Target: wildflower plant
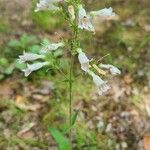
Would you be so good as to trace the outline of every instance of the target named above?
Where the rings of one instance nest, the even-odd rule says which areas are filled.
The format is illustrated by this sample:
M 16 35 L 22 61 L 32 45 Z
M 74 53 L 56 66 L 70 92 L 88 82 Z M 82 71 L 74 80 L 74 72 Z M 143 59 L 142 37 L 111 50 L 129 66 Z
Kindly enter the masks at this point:
M 112 65 L 108 64 L 98 64 L 98 62 L 93 61 L 89 59 L 86 55 L 86 54 L 85 50 L 83 50 L 81 45 L 82 45 L 79 40 L 79 33 L 83 32 L 82 31 L 82 30 L 86 30 L 88 32 L 92 32 L 90 33 L 94 35 L 96 32 L 92 20 L 94 16 L 105 17 L 110 17 L 115 15 L 112 8 L 106 8 L 99 10 L 95 11 L 87 12 L 86 11 L 83 4 L 81 0 L 40 0 L 37 4 L 35 10 L 35 12 L 48 10 L 54 12 L 54 14 L 60 11 L 68 24 L 68 28 L 70 28 L 72 32 L 71 35 L 70 39 L 64 39 L 61 41 L 56 42 L 58 43 L 43 44 L 43 46 L 39 52 L 39 54 L 36 54 L 24 52 L 23 55 L 19 56 L 19 59 L 20 63 L 29 63 L 31 64 L 27 64 L 27 68 L 22 70 L 25 74 L 26 77 L 30 75 L 32 72 L 40 69 L 43 67 L 48 66 L 52 66 L 51 60 L 47 59 L 47 55 L 51 54 L 59 48 L 63 48 L 67 49 L 69 47 L 70 58 L 69 77 L 67 76 L 66 75 L 69 86 L 69 115 L 70 128 L 72 124 L 71 117 L 72 119 L 72 99 L 73 69 L 74 59 L 77 55 L 80 65 L 81 65 L 81 70 L 87 74 L 92 78 L 97 90 L 98 95 L 102 95 L 104 94 L 111 88 L 106 78 L 106 73 L 111 73 L 112 75 L 116 75 L 121 73 L 119 69 Z

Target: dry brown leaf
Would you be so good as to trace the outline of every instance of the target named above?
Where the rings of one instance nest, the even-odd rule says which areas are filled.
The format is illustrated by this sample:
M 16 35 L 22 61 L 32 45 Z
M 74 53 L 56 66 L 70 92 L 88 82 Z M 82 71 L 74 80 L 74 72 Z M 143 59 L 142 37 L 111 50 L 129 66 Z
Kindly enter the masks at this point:
M 0 96 L 5 97 L 7 98 L 12 97 L 13 93 L 14 94 L 12 89 L 11 89 L 9 84 L 0 84 Z
M 129 75 L 125 75 L 124 78 L 124 80 L 126 84 L 131 84 L 133 81 L 133 77 L 132 79 L 131 75 L 127 74 Z
M 149 133 L 145 135 L 144 136 L 144 140 L 143 138 L 144 145 L 144 149 L 146 150 L 150 150 L 150 133 Z
M 21 109 L 32 111 L 36 111 L 39 110 L 42 106 L 40 104 L 36 103 L 34 104 L 28 104 L 30 105 L 22 104 L 16 104 L 17 107 Z
M 145 24 L 144 26 L 143 24 L 143 29 L 148 32 L 150 31 L 150 25 L 149 24 Z
M 141 104 L 141 109 L 143 106 L 143 110 L 145 110 L 149 118 L 150 116 L 150 94 L 146 94 L 142 96 L 142 100 L 143 104 Z
M 37 124 L 33 122 L 31 123 L 26 124 L 21 128 L 23 129 L 16 134 L 20 137 L 26 136 L 25 137 L 33 135 L 33 133 L 32 132 L 28 132 Z
M 26 109 L 32 111 L 36 111 L 42 107 L 40 104 L 36 103 L 37 104 L 31 104 L 27 106 L 26 105 Z
M 24 104 L 25 102 L 25 100 L 23 96 L 17 95 L 16 98 L 16 104 Z
M 21 137 L 25 139 L 29 139 L 30 137 L 30 139 L 34 137 L 34 135 L 35 135 L 33 131 L 28 131 L 24 133 L 23 133 Z
M 44 103 L 48 102 L 49 98 L 49 96 L 45 96 L 38 94 L 33 94 L 32 97 L 33 99 L 38 101 L 42 103 Z

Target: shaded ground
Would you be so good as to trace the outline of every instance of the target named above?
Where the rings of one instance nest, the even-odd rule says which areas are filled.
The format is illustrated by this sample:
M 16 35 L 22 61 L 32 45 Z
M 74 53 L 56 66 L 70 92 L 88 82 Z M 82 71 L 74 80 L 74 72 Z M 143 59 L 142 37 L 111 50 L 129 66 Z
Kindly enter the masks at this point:
M 90 57 L 100 55 L 101 57 L 109 53 L 110 55 L 102 60 L 114 64 L 122 69 L 122 77 L 111 79 L 112 90 L 106 96 L 102 97 L 97 96 L 91 80 L 87 78 L 85 82 L 85 75 L 80 72 L 77 65 L 77 70 L 75 74 L 76 78 L 74 85 L 74 111 L 80 110 L 76 123 L 73 129 L 74 135 L 73 139 L 74 149 L 97 150 L 113 149 L 124 150 L 138 150 L 148 149 L 150 144 L 150 124 L 149 120 L 150 114 L 150 98 L 149 89 L 150 91 L 149 68 L 149 35 L 150 27 L 148 18 L 149 14 L 148 1 L 116 1 L 105 3 L 99 3 L 95 1 L 95 7 L 113 5 L 119 15 L 116 21 L 109 21 L 101 22 L 100 20 L 96 21 L 97 27 L 102 26 L 96 35 L 96 38 L 91 37 L 91 35 L 85 37 L 84 43 L 86 43 L 84 47 L 89 53 Z M 61 76 L 55 71 L 43 73 L 33 74 L 29 79 L 25 79 L 20 71 L 13 69 L 10 71 L 15 65 L 14 60 L 23 50 L 32 47 L 32 51 L 37 49 L 36 45 L 40 43 L 42 38 L 44 37 L 52 41 L 56 41 L 61 37 L 69 35 L 64 24 L 56 20 L 56 23 L 52 20 L 48 21 L 44 21 L 44 27 L 41 23 L 43 18 L 39 15 L 32 14 L 29 10 L 31 3 L 26 0 L 22 0 L 20 4 L 18 0 L 11 2 L 4 0 L 0 0 L 0 11 L 2 12 L 0 16 L 0 41 L 1 63 L 0 74 L 2 78 L 0 86 L 0 140 L 0 148 L 10 150 L 10 149 L 17 150 L 23 149 L 28 150 L 38 150 L 57 149 L 56 144 L 47 130 L 49 126 L 58 128 L 63 132 L 68 123 L 68 110 L 67 105 L 65 84 Z M 58 23 L 62 26 L 63 30 L 58 29 Z M 92 1 L 87 1 L 89 9 Z M 46 16 L 44 20 L 50 20 Z M 48 28 L 52 22 L 52 28 Z M 18 39 L 19 43 L 13 41 Z M 22 37 L 24 33 L 28 34 Z M 109 27 L 106 30 L 105 26 Z

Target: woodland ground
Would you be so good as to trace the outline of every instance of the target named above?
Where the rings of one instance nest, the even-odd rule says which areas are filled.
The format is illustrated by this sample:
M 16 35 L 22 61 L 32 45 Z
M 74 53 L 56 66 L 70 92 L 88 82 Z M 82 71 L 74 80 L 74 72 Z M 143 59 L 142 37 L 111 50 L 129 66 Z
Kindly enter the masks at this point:
M 122 72 L 121 76 L 109 79 L 111 83 L 112 88 L 109 93 L 105 96 L 100 97 L 96 94 L 94 86 L 90 78 L 80 71 L 80 67 L 76 58 L 74 69 L 74 83 L 73 92 L 74 90 L 73 107 L 74 111 L 79 110 L 76 123 L 73 128 L 73 146 L 75 150 L 133 150 L 149 150 L 150 148 L 150 63 L 150 22 L 149 18 L 150 14 L 150 4 L 149 0 L 109 0 L 101 2 L 98 0 L 87 0 L 86 3 L 87 10 L 89 10 L 112 6 L 118 15 L 112 20 L 103 21 L 99 19 L 95 19 L 95 24 L 97 31 L 95 37 L 85 31 L 81 37 L 84 49 L 87 51 L 89 57 L 99 59 L 104 63 L 111 63 L 120 68 Z M 57 145 L 48 130 L 49 127 L 54 127 L 63 132 L 68 124 L 68 107 L 66 83 L 64 82 L 62 77 L 57 71 L 50 69 L 49 71 L 43 70 L 32 74 L 29 78 L 25 78 L 20 70 L 21 67 L 16 60 L 19 54 L 22 54 L 23 50 L 35 52 L 40 48 L 40 43 L 44 40 L 42 39 L 56 42 L 64 37 L 68 38 L 70 34 L 66 27 L 66 25 L 61 17 L 45 12 L 35 14 L 33 11 L 34 3 L 29 0 L 12 0 L 0 0 L 0 150 L 53 150 L 57 149 Z M 64 63 L 68 60 L 63 56 L 60 56 Z M 65 56 L 69 55 L 64 52 Z

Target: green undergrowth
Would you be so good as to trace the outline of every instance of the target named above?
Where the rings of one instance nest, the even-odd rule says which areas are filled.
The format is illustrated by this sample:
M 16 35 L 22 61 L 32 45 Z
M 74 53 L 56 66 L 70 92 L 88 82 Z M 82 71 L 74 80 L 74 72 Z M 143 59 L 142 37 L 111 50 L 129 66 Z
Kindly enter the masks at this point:
M 120 20 L 116 21 L 110 21 L 110 27 L 105 32 L 96 34 L 96 38 L 90 33 L 83 31 L 84 35 L 80 35 L 80 39 L 83 39 L 83 49 L 85 49 L 90 59 L 99 59 L 101 63 L 108 63 L 113 64 L 121 69 L 122 75 L 129 74 L 134 78 L 134 82 L 139 83 L 137 86 L 144 84 L 150 79 L 149 62 L 150 50 L 149 52 L 150 42 L 150 37 L 148 32 L 143 27 L 148 23 L 149 15 L 148 16 L 149 10 L 148 5 L 144 4 L 144 1 L 141 5 L 134 1 L 120 2 L 110 0 L 106 2 L 102 1 L 96 0 L 94 4 L 95 6 L 88 5 L 87 9 L 92 10 L 92 7 L 99 8 L 108 7 L 112 4 L 120 17 Z M 47 33 L 51 36 L 51 31 L 56 31 L 58 26 L 65 29 L 65 26 L 63 22 L 63 18 L 60 18 L 59 15 L 50 14 L 49 12 L 43 12 L 33 13 L 33 7 L 30 16 L 34 24 L 35 28 L 31 28 L 31 33 L 14 36 L 0 44 L 0 80 L 5 79 L 17 73 L 21 74 L 20 71 L 24 66 L 20 66 L 17 62 L 18 55 L 22 54 L 23 50 L 30 52 L 37 52 L 41 47 L 41 43 L 44 39 L 39 38 L 40 33 L 43 32 Z M 65 88 L 68 83 L 63 75 L 59 71 L 54 68 L 46 68 L 32 74 L 28 79 L 24 78 L 25 81 L 31 82 L 35 85 L 39 84 L 43 80 L 49 80 L 55 83 L 55 87 L 52 96 L 43 112 L 42 112 L 40 120 L 43 128 L 46 130 L 50 127 L 54 127 L 60 130 L 64 135 L 68 137 L 68 133 L 65 133 L 69 123 L 68 97 L 66 93 L 67 89 Z M 13 123 L 9 124 L 6 127 L 10 129 L 13 135 L 11 139 L 6 139 L 3 135 L 3 130 L 0 128 L 0 148 L 6 149 L 6 145 L 13 147 L 19 144 L 25 149 L 29 149 L 28 145 L 38 147 L 44 150 L 47 148 L 47 143 L 39 140 L 31 139 L 21 139 L 16 136 L 16 134 L 22 124 L 22 118 L 27 115 L 27 112 L 16 107 L 12 100 L 6 100 L 0 99 L 0 112 L 2 108 L 7 113 L 12 115 L 13 119 Z M 89 130 L 86 125 L 86 122 L 82 121 L 80 122 L 76 121 L 75 125 L 71 128 L 75 136 L 76 150 L 80 150 L 84 148 L 88 150 L 105 150 L 103 149 L 113 150 L 113 147 L 107 147 L 109 137 L 95 130 Z M 91 78 L 87 75 L 81 72 L 77 58 L 76 57 L 74 69 L 75 74 L 74 79 L 74 85 L 73 89 L 74 93 L 74 100 L 73 98 L 74 105 L 81 101 L 90 102 L 92 97 L 88 96 L 95 91 Z M 0 19 L 0 36 L 9 35 L 14 34 L 10 27 L 9 23 L 7 19 Z M 68 59 L 63 58 L 63 54 L 62 52 L 60 58 L 61 69 L 66 72 L 67 70 Z M 132 103 L 135 105 L 139 105 L 140 95 L 136 95 L 132 97 Z M 131 19 L 135 25 L 128 26 L 122 25 L 127 19 Z M 0 122 L 4 121 L 1 115 L 0 117 Z
M 4 35 L 10 32 L 10 30 L 9 23 L 7 19 L 4 19 L 0 17 L 0 34 Z

